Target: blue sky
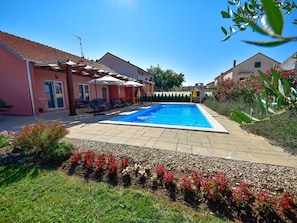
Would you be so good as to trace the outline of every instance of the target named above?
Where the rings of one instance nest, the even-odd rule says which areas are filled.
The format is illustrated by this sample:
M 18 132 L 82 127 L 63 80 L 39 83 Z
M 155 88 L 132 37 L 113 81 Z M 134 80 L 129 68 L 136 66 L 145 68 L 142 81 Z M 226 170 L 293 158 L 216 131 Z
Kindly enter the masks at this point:
M 125 60 L 129 61 L 145 70 L 151 66 L 159 65 L 163 69 L 171 69 L 176 72 L 185 74 L 186 82 L 182 85 L 193 85 L 201 82 L 205 84 L 211 82 L 216 76 L 232 67 L 234 59 L 239 63 L 260 52 L 280 62 L 284 61 L 297 51 L 296 42 L 277 47 L 269 48 L 250 45 L 242 42 L 242 40 L 264 40 L 262 36 L 255 34 L 250 30 L 239 33 L 226 42 L 221 41 L 224 37 L 220 27 L 230 25 L 230 21 L 221 18 L 220 11 L 227 9 L 227 0 L 117 0 L 53 0 L 49 1 L 21 0 L 1 1 L 0 30 L 44 44 L 80 56 L 79 40 L 72 35 L 77 35 L 81 37 L 84 56 L 89 59 L 99 59 L 107 52 L 114 54 Z M 296 35 L 297 25 L 285 26 L 285 35 Z M 297 18 L 296 11 L 290 18 Z

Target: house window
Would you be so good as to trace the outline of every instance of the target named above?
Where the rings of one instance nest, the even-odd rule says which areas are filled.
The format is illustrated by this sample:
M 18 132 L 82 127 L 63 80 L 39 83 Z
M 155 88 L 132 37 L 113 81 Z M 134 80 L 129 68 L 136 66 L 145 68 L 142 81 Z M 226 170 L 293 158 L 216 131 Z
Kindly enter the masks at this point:
M 261 66 L 261 62 L 255 62 L 255 68 L 260 68 Z
M 85 100 L 83 101 L 88 101 L 90 100 L 89 85 L 87 84 L 78 84 L 79 92 L 79 98 Z
M 239 80 L 241 81 L 245 79 L 244 77 L 240 77 Z

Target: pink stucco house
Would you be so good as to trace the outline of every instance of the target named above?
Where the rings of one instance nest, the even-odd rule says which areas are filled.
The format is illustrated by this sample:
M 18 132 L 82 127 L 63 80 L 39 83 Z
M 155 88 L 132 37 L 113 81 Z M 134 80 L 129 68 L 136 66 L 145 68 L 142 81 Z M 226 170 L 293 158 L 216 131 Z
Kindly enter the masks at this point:
M 23 115 L 30 116 L 37 115 L 42 112 L 46 112 L 59 109 L 69 109 L 71 115 L 75 115 L 75 99 L 90 100 L 94 98 L 104 98 L 111 102 L 115 98 L 126 98 L 126 94 L 132 91 L 131 87 L 107 85 L 96 85 L 88 83 L 92 78 L 103 76 L 107 74 L 115 76 L 121 75 L 109 67 L 94 61 L 90 60 L 32 41 L 0 31 L 0 98 L 13 107 L 3 114 Z M 124 80 L 131 79 L 128 74 L 117 78 Z
M 260 70 L 264 72 L 266 71 L 274 65 L 280 64 L 279 63 L 279 62 L 259 52 L 253 56 L 238 64 L 237 64 L 235 59 L 233 62 L 233 67 L 232 67 L 215 78 L 214 83 L 216 86 L 218 82 L 222 80 L 230 79 L 236 81 L 240 81 L 245 79 L 253 75 L 257 75 L 257 71 Z

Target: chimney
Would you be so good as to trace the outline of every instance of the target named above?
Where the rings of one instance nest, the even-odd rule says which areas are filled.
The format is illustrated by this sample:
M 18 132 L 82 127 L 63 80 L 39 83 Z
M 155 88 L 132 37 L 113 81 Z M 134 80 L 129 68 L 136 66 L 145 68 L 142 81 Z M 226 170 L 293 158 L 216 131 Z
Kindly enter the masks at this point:
M 233 67 L 236 67 L 236 60 L 234 60 L 233 63 Z

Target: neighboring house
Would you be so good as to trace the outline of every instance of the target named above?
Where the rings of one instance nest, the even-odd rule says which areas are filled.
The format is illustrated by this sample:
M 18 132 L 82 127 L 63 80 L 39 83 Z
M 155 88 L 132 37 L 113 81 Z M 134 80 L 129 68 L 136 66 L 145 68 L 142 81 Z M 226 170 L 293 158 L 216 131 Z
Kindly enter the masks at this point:
M 222 80 L 231 79 L 234 81 L 240 81 L 245 79 L 253 75 L 258 75 L 256 71 L 260 70 L 264 72 L 268 70 L 271 67 L 276 64 L 279 64 L 279 62 L 261 53 L 257 53 L 257 54 L 237 65 L 235 59 L 233 62 L 233 67 L 222 73 L 220 75 L 215 78 L 215 84 L 216 86 L 218 82 Z
M 296 52 L 292 55 L 281 64 L 282 69 L 289 71 L 292 70 L 297 70 L 297 52 Z
M 133 64 L 128 61 L 126 61 L 108 52 L 104 55 L 104 56 L 97 60 L 95 61 L 106 66 L 112 69 L 121 75 L 124 75 L 128 77 L 133 78 L 140 81 L 144 86 L 142 89 L 143 89 L 143 93 L 147 96 L 152 96 L 154 91 L 153 80 L 153 75 Z
M 116 71 L 104 65 L 98 63 L 94 61 L 85 59 L 51 47 L 0 31 L 0 98 L 4 100 L 6 104 L 14 106 L 7 112 L 3 114 L 24 115 L 31 116 L 44 112 L 59 109 L 70 109 L 70 115 L 75 115 L 75 99 L 79 99 L 88 101 L 95 98 L 105 98 L 110 101 L 112 98 L 124 98 L 129 87 L 119 86 L 89 84 L 88 82 L 97 76 L 103 76 L 107 74 L 118 75 Z M 127 77 L 122 77 L 123 80 L 127 80 Z
M 212 95 L 214 87 L 215 87 L 214 84 L 216 82 L 212 81 L 214 82 L 211 82 L 205 85 L 205 95 L 208 96 Z

